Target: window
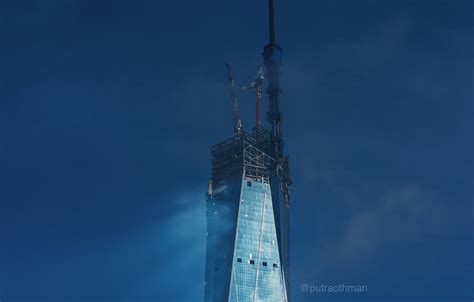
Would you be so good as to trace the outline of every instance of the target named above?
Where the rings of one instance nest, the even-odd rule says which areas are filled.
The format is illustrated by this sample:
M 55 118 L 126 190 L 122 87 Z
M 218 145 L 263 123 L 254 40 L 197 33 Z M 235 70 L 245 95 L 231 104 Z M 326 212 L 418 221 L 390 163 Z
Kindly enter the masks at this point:
M 242 259 L 241 258 L 237 258 L 237 262 L 241 263 L 242 261 Z
M 267 266 L 267 262 L 263 262 L 262 264 L 263 266 Z
M 249 260 L 249 264 L 253 264 L 252 265 L 256 262 L 253 260 Z
M 273 264 L 273 268 L 278 268 L 278 264 L 274 263 Z
M 251 181 L 247 181 L 247 186 L 250 187 L 252 186 L 252 182 Z

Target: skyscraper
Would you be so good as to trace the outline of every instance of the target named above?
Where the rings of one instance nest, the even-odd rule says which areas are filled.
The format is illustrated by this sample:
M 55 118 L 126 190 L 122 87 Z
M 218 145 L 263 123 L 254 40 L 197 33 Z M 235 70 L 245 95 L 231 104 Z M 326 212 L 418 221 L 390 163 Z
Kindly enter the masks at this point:
M 279 108 L 280 93 L 279 74 L 281 59 L 281 50 L 275 41 L 273 0 L 269 0 L 269 42 L 264 48 L 263 54 L 264 64 L 264 77 L 267 82 L 268 107 L 267 118 L 269 129 L 262 127 L 259 120 L 259 90 L 257 90 L 257 123 L 250 133 L 242 130 L 234 103 L 235 135 L 228 139 L 213 146 L 211 151 L 212 161 L 212 174 L 209 182 L 206 203 L 207 231 L 207 242 L 205 280 L 205 302 L 241 301 L 289 301 L 289 278 L 290 274 L 289 239 L 289 196 L 288 187 L 291 182 L 288 165 L 288 156 L 284 154 L 282 131 L 282 114 Z M 259 89 L 259 82 L 252 83 Z

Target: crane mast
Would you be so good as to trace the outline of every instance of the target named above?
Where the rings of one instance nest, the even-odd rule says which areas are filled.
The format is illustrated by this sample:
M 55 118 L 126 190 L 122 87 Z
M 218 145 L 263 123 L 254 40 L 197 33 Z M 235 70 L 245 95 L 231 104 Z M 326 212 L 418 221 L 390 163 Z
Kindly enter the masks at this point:
M 261 110 L 262 88 L 264 77 L 264 68 L 262 64 L 258 69 L 256 78 L 249 83 L 240 87 L 239 92 L 244 92 L 253 89 L 255 89 L 256 93 L 256 127 L 258 128 L 262 127 L 261 124 L 260 112 Z
M 238 110 L 237 101 L 237 99 L 235 85 L 232 74 L 231 68 L 229 63 L 226 63 L 227 72 L 228 80 L 228 84 L 231 98 L 233 113 L 234 126 L 233 124 L 234 131 L 237 135 L 241 133 L 242 129 L 242 124 Z

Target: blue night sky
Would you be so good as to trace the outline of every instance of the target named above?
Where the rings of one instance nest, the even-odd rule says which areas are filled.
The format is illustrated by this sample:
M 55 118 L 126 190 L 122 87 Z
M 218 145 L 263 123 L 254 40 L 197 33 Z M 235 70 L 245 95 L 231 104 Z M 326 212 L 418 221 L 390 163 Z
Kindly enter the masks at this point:
M 267 1 L 182 1 L 0 0 L 0 301 L 5 302 L 70 302 L 201 301 L 203 296 L 205 253 L 204 195 L 210 173 L 210 146 L 232 135 L 231 105 L 226 85 L 225 60 L 232 63 L 238 83 L 254 77 L 267 36 Z M 473 121 L 474 1 L 377 1 L 373 0 L 301 1 L 276 1 L 277 41 L 283 48 L 282 107 L 285 115 L 284 132 L 293 177 L 291 214 L 292 254 L 292 301 L 456 302 L 474 300 Z M 366 285 L 369 292 L 329 294 L 300 292 L 301 283 Z M 252 94 L 240 98 L 244 127 L 250 128 L 254 122 Z

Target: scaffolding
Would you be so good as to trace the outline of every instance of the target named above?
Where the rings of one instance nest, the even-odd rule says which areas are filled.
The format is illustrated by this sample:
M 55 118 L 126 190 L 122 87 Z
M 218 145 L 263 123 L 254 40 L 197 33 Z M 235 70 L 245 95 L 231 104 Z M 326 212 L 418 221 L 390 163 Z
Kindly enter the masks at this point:
M 257 181 L 262 181 L 264 178 L 268 183 L 269 174 L 269 170 L 277 164 L 277 160 L 264 151 L 268 145 L 258 141 L 260 140 L 247 132 L 243 132 L 213 146 L 211 150 L 212 155 L 212 180 L 213 186 L 217 187 L 220 183 L 224 181 L 229 177 L 245 174 L 245 177 Z

